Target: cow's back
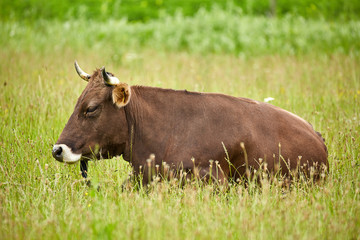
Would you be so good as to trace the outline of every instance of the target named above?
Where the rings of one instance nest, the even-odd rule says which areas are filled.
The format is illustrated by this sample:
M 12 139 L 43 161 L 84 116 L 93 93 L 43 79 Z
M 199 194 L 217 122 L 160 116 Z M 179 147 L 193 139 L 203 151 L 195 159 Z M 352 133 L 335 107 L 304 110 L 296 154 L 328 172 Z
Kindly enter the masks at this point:
M 256 166 L 255 160 L 262 158 L 267 162 L 270 169 L 277 169 L 276 165 L 280 163 L 282 169 L 286 171 L 298 167 L 298 163 L 306 170 L 315 165 L 319 166 L 324 165 L 328 168 L 327 154 L 327 150 L 323 139 L 320 134 L 316 132 L 310 124 L 298 116 L 282 109 L 266 103 L 259 103 L 256 111 L 249 115 L 252 120 L 253 124 L 251 129 L 253 138 L 252 142 L 248 143 L 250 147 L 249 152 L 249 158 Z
M 320 166 L 324 165 L 328 168 L 327 150 L 322 137 L 308 122 L 296 115 L 273 105 L 244 98 L 232 98 L 234 97 L 218 94 L 209 95 L 209 108 L 218 109 L 219 116 L 214 118 L 222 118 L 224 122 L 211 125 L 216 131 L 216 138 L 219 143 L 221 141 L 227 148 L 231 162 L 235 166 L 239 172 L 244 173 L 246 162 L 253 168 L 258 168 L 261 161 L 266 162 L 269 170 L 278 170 L 279 163 L 283 172 L 300 167 L 307 171 L 314 165 Z M 244 149 L 240 146 L 243 142 Z
M 136 114 L 129 118 L 135 126 L 135 140 L 133 148 L 135 168 L 142 164 L 149 154 L 155 153 L 157 164 L 164 162 L 173 165 L 191 169 L 194 165 L 191 159 L 195 159 L 195 165 L 204 169 L 209 167 L 209 160 L 218 161 L 224 173 L 230 174 L 230 165 L 243 175 L 245 171 L 245 160 L 254 168 L 258 168 L 259 157 L 268 162 L 268 170 L 274 170 L 276 163 L 280 162 L 282 168 L 286 170 L 286 163 L 290 162 L 290 168 L 295 168 L 299 158 L 301 159 L 301 164 L 318 162 L 327 165 L 327 157 L 326 148 L 321 137 L 316 134 L 311 125 L 299 117 L 286 111 L 268 104 L 244 98 L 237 98 L 221 94 L 194 93 L 190 92 L 141 87 L 133 90 L 133 97 L 126 112 L 131 113 L 136 108 Z M 240 144 L 244 143 L 246 154 Z

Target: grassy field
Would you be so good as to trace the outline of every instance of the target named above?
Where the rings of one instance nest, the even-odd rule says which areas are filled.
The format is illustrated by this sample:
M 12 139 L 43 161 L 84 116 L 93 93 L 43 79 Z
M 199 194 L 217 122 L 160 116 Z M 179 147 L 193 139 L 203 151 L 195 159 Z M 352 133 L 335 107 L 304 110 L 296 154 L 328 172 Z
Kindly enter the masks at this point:
M 263 31 L 273 24 L 266 25 L 267 19 L 260 17 L 243 19 L 245 25 L 255 26 L 249 42 L 245 37 L 250 30 L 240 31 L 238 37 L 228 37 L 234 42 L 241 42 L 246 47 L 233 50 L 221 46 L 219 51 L 214 50 L 221 32 L 210 36 L 206 31 L 199 33 L 199 37 L 208 41 L 208 48 L 195 47 L 206 43 L 188 39 L 188 45 L 174 42 L 163 36 L 172 35 L 163 20 L 141 25 L 132 25 L 122 22 L 106 22 L 104 28 L 92 22 L 72 22 L 40 21 L 30 25 L 19 23 L 1 23 L 0 107 L 0 239 L 265 239 L 358 239 L 360 235 L 360 87 L 359 22 L 335 23 L 290 19 L 285 23 L 275 19 L 273 23 L 276 27 L 266 35 Z M 214 191 L 214 185 L 199 187 L 191 184 L 179 189 L 177 181 L 155 184 L 149 193 L 142 190 L 121 192 L 120 186 L 130 172 L 129 165 L 120 158 L 91 162 L 89 172 L 93 187 L 88 187 L 84 184 L 77 165 L 66 166 L 55 161 L 51 155 L 51 150 L 71 113 L 76 102 L 86 83 L 77 76 L 73 66 L 75 58 L 86 72 L 90 72 L 104 65 L 122 81 L 132 84 L 210 92 L 219 92 L 263 101 L 265 97 L 274 97 L 273 104 L 293 112 L 307 120 L 325 137 L 329 153 L 330 171 L 326 182 L 319 184 L 295 184 L 292 189 L 282 188 L 279 183 L 264 184 L 262 188 L 254 186 L 231 185 L 227 191 Z M 183 35 L 195 33 L 201 22 L 210 27 L 213 21 L 204 13 L 194 17 L 195 24 L 184 29 Z M 174 17 L 168 21 L 175 24 L 178 20 Z M 326 35 L 330 40 L 321 44 Z M 124 34 L 113 34 L 124 29 Z M 108 32 L 114 25 L 119 28 Z M 129 40 L 134 33 L 134 41 Z M 257 36 L 265 36 L 261 41 Z
M 224 10 L 235 10 L 238 12 L 254 16 L 273 16 L 281 17 L 289 15 L 297 15 L 307 18 L 320 19 L 324 18 L 332 21 L 336 19 L 340 20 L 359 19 L 360 3 L 358 0 L 255 0 L 188 0 L 184 1 L 180 0 L 121 0 L 64 0 L 60 1 L 52 0 L 13 0 L 11 1 L 0 1 L 0 20 L 19 20 L 25 22 L 31 22 L 40 18 L 45 19 L 70 20 L 82 18 L 100 21 L 106 21 L 109 19 L 121 19 L 125 18 L 133 22 L 145 22 L 151 20 L 160 18 L 164 15 L 174 15 L 177 13 L 181 13 L 186 16 L 194 16 L 200 9 L 205 10 L 209 10 L 215 7 Z

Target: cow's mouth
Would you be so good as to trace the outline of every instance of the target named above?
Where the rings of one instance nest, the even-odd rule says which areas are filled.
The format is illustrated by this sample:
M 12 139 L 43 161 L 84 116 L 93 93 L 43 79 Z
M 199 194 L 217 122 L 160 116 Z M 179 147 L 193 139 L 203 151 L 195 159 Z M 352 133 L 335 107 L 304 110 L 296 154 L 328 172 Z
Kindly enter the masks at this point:
M 101 158 L 100 154 L 88 153 L 87 154 L 83 154 L 81 157 L 81 160 L 89 160 L 89 161 L 93 160 L 97 160 L 101 159 Z
M 71 164 L 78 162 L 82 157 L 82 154 L 78 154 L 74 153 L 73 152 L 67 145 L 63 144 L 55 144 L 53 148 L 52 153 L 53 156 L 57 161 L 66 163 Z
M 88 148 L 84 149 L 86 151 L 81 154 L 81 160 L 97 160 L 106 159 L 110 159 L 114 156 L 112 151 L 110 151 L 108 146 L 105 146 L 99 147 L 99 144 L 94 144 L 96 145 L 90 145 Z

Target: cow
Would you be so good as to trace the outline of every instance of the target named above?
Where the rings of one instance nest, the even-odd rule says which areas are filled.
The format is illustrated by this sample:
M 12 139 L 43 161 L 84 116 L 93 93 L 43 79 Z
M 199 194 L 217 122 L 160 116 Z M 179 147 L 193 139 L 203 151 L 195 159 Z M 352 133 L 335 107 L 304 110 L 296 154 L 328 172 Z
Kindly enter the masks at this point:
M 195 173 L 202 179 L 214 178 L 224 182 L 244 177 L 249 169 L 257 169 L 266 162 L 267 172 L 274 172 L 280 169 L 282 174 L 290 176 L 292 171 L 300 166 L 307 166 L 307 175 L 312 167 L 328 169 L 327 149 L 323 138 L 307 121 L 292 113 L 270 104 L 240 97 L 235 97 L 217 93 L 206 93 L 167 89 L 145 86 L 130 86 L 117 78 L 103 67 L 94 71 L 92 75 L 85 73 L 75 61 L 75 68 L 79 76 L 88 82 L 77 102 L 74 110 L 52 150 L 53 157 L 58 161 L 70 164 L 80 161 L 80 167 L 83 177 L 87 176 L 87 161 L 93 159 L 111 158 L 122 155 L 124 160 L 130 163 L 135 175 L 143 174 L 143 183 L 149 183 L 152 172 L 145 170 L 150 168 L 149 161 L 153 161 L 151 166 L 167 166 L 168 170 L 179 170 L 189 173 Z

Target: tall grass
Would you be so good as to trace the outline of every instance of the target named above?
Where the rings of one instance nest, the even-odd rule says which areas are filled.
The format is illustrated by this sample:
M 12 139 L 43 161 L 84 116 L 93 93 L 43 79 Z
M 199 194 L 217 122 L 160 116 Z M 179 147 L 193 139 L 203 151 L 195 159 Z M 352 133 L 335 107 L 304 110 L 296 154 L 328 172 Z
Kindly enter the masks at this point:
M 283 17 L 289 15 L 293 15 L 315 19 L 342 20 L 359 19 L 360 5 L 359 1 L 355 0 L 247 0 L 188 0 L 184 1 L 176 0 L 108 0 L 104 1 L 100 0 L 64 0 L 60 1 L 52 0 L 13 0 L 13 1 L 0 1 L 0 20 L 11 21 L 33 22 L 38 19 L 57 20 L 72 20 L 82 18 L 91 19 L 95 21 L 106 21 L 110 19 L 121 19 L 125 18 L 131 21 L 139 21 L 144 22 L 155 19 L 161 18 L 164 14 L 173 15 L 179 12 L 186 16 L 193 16 L 200 10 L 209 10 L 215 7 L 227 11 L 239 11 L 245 14 L 254 16 Z
M 276 56 L 260 57 L 249 59 L 216 55 L 200 56 L 184 53 L 158 53 L 146 50 L 137 53 L 138 58 L 124 61 L 121 66 L 110 64 L 107 69 L 114 72 L 123 81 L 133 84 L 140 84 L 172 88 L 226 93 L 235 96 L 243 96 L 261 100 L 270 96 L 276 99 L 272 103 L 296 113 L 311 122 L 324 136 L 329 150 L 330 172 L 326 183 L 312 186 L 300 185 L 290 190 L 273 185 L 245 188 L 241 185 L 231 186 L 227 192 L 215 193 L 212 185 L 201 188 L 191 185 L 180 188 L 171 182 L 156 185 L 154 190 L 149 193 L 141 191 L 121 191 L 121 185 L 130 171 L 129 166 L 119 158 L 90 163 L 89 176 L 94 186 L 90 188 L 84 184 L 77 165 L 64 166 L 51 158 L 51 149 L 73 109 L 76 100 L 86 83 L 77 76 L 73 68 L 73 58 L 80 53 L 63 54 L 60 50 L 48 55 L 19 54 L 8 48 L 0 56 L 8 60 L 1 65 L 1 93 L 0 180 L 0 236 L 5 239 L 18 238 L 32 239 L 37 238 L 93 238 L 148 239 L 199 239 L 207 238 L 254 239 L 299 238 L 303 239 L 334 238 L 352 239 L 359 236 L 360 213 L 359 142 L 359 112 L 360 85 L 359 58 L 341 55 L 305 55 L 296 57 Z M 95 50 L 84 50 L 78 58 L 85 70 L 89 72 L 104 62 L 111 62 L 111 57 L 100 54 Z
M 25 24 L 21 22 L 0 22 L 0 34 L 4 37 L 0 38 L 0 45 L 6 47 L 10 46 L 18 51 L 27 50 L 39 53 L 57 50 L 68 51 L 75 51 L 85 49 L 101 49 L 113 55 L 113 61 L 117 61 L 128 48 L 136 49 L 144 47 L 149 47 L 159 50 L 169 50 L 176 51 L 183 50 L 198 53 L 225 53 L 246 56 L 273 54 L 289 54 L 294 55 L 314 52 L 329 53 L 359 54 L 360 44 L 360 21 L 350 21 L 345 23 L 337 22 L 330 22 L 323 20 L 309 20 L 299 17 L 288 17 L 281 19 L 271 19 L 264 17 L 253 17 L 235 13 L 229 13 L 220 9 L 214 9 L 210 11 L 200 11 L 193 17 L 186 17 L 181 14 L 173 16 L 164 16 L 163 18 L 145 23 L 130 23 L 125 20 L 101 22 L 83 20 L 62 22 L 56 21 L 37 21 L 31 24 Z

